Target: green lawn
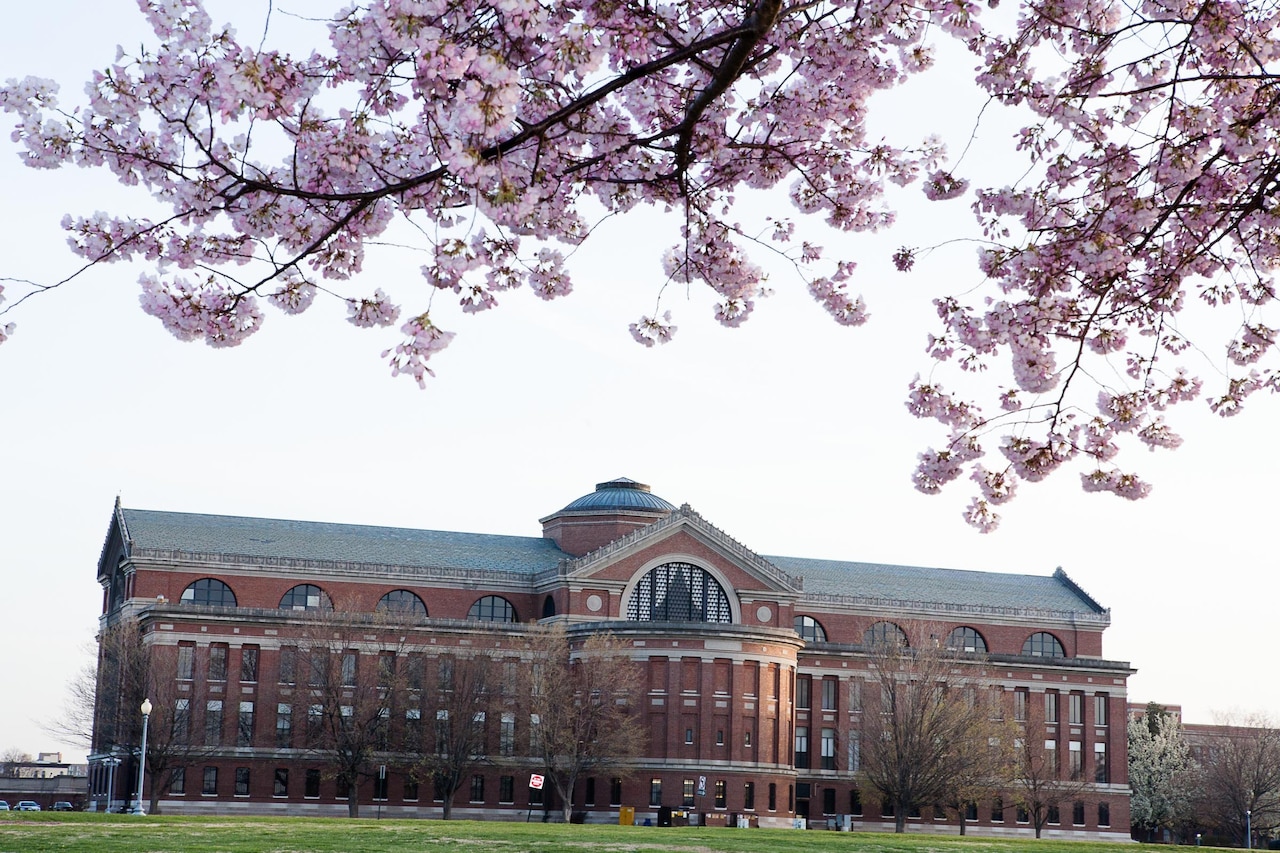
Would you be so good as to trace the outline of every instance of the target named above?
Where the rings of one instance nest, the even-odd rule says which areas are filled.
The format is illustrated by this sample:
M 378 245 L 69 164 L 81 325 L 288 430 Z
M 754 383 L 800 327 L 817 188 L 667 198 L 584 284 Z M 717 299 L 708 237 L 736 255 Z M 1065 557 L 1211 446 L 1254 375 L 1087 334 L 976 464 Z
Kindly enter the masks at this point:
M 0 814 L 0 853 L 43 853 L 50 850 L 82 853 L 441 853 L 676 853 L 837 853 L 845 850 L 865 853 L 982 853 L 1033 849 L 1047 853 L 1118 853 L 1125 848 L 1117 844 L 1023 839 L 1009 840 L 918 834 L 902 835 L 816 831 L 702 828 L 671 828 L 563 825 L 460 821 L 291 818 L 203 818 L 175 816 L 139 817 L 84 814 Z

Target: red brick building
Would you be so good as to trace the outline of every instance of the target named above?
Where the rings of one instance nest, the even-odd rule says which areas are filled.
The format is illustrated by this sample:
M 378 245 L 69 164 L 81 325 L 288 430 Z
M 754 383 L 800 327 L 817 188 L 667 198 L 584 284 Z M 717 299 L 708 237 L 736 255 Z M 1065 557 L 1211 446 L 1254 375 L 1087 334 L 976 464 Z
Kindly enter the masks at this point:
M 132 510 L 116 505 L 97 571 L 103 591 L 103 627 L 135 619 L 146 645 L 173 669 L 175 700 L 210 747 L 174 777 L 157 780 L 166 812 L 345 814 L 343 794 L 290 734 L 307 712 L 306 688 L 293 673 L 289 627 L 325 606 L 372 612 L 392 605 L 406 616 L 398 645 L 372 634 L 352 646 L 353 662 L 408 649 L 429 659 L 463 647 L 518 661 L 518 639 L 530 623 L 560 619 L 576 637 L 606 628 L 628 645 L 645 678 L 640 711 L 649 745 L 625 776 L 583 779 L 574 805 L 591 821 L 616 821 L 622 805 L 655 822 L 664 807 L 756 819 L 763 827 L 847 820 L 856 828 L 891 828 L 893 819 L 858 786 L 859 740 L 871 645 L 889 633 L 916 647 L 933 642 L 971 653 L 985 683 L 1002 692 L 1025 737 L 1060 750 L 1063 768 L 1094 781 L 1046 827 L 1046 835 L 1128 838 L 1125 723 L 1127 663 L 1105 660 L 1101 641 L 1110 614 L 1060 571 L 1045 577 L 757 555 L 687 506 L 677 507 L 632 480 L 607 482 L 542 519 L 543 537 L 519 537 Z M 539 767 L 510 761 L 481 770 L 453 799 L 454 816 L 524 819 L 545 805 L 527 783 Z M 439 817 L 441 803 L 391 766 L 385 778 L 360 790 L 361 801 L 389 816 Z M 103 736 L 96 745 L 90 788 L 93 802 L 106 802 L 107 772 L 100 759 L 115 751 L 126 759 L 113 777 L 117 802 L 137 787 L 127 751 Z M 1030 834 L 1025 814 L 1011 805 L 975 804 L 967 816 L 968 832 Z M 909 829 L 955 831 L 956 819 L 925 807 L 908 819 Z M 99 706 L 110 707 L 120 690 L 110 677 L 100 679 Z

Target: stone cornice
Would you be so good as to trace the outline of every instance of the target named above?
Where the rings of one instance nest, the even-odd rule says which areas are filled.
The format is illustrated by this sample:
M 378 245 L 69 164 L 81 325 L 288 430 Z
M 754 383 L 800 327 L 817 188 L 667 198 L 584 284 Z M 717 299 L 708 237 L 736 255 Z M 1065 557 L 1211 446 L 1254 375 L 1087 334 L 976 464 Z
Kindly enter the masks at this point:
M 915 619 L 925 616 L 977 616 L 1028 621 L 1043 624 L 1047 621 L 1069 627 L 1105 628 L 1110 625 L 1110 610 L 1104 610 L 1100 613 L 970 604 L 956 604 L 831 593 L 811 593 L 803 595 L 798 603 L 805 605 L 828 605 L 834 607 L 881 611 L 886 615 L 899 615 Z
M 148 564 L 153 567 L 184 568 L 189 565 L 202 571 L 217 568 L 224 568 L 232 570 L 283 569 L 298 577 L 345 574 L 407 580 L 448 580 L 470 582 L 483 582 L 488 585 L 500 584 L 517 585 L 524 588 L 529 586 L 532 575 L 528 572 L 499 569 L 470 569 L 446 567 L 418 567 L 349 561 L 307 559 L 283 557 L 270 557 L 163 549 L 133 548 L 134 562 Z

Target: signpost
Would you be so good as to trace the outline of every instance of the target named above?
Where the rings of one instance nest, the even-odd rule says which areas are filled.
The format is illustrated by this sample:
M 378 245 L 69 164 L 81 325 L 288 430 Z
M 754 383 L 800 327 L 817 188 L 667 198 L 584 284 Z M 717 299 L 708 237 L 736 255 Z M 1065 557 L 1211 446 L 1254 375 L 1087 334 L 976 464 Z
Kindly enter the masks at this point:
M 544 788 L 545 778 L 542 774 L 531 774 L 528 787 L 532 790 L 538 790 L 540 791 Z M 530 822 L 532 811 L 532 803 L 526 814 L 526 822 Z

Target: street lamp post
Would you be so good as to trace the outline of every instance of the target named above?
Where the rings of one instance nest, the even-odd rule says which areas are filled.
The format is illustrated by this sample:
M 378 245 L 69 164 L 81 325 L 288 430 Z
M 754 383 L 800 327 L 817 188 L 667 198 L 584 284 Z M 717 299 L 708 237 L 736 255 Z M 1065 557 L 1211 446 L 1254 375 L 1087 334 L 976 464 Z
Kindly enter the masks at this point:
M 145 816 L 145 812 L 142 804 L 144 787 L 146 754 L 149 718 L 153 707 L 150 699 L 145 698 L 140 708 L 143 718 L 143 726 L 139 759 L 139 764 L 137 788 L 137 799 L 134 807 L 130 813 L 134 815 Z
M 1251 809 L 1246 809 L 1246 849 L 1252 849 L 1251 815 Z
M 108 756 L 101 761 L 107 767 L 108 771 L 107 797 L 106 812 L 110 814 L 114 789 L 113 782 L 114 770 L 120 763 L 120 758 L 113 756 Z

